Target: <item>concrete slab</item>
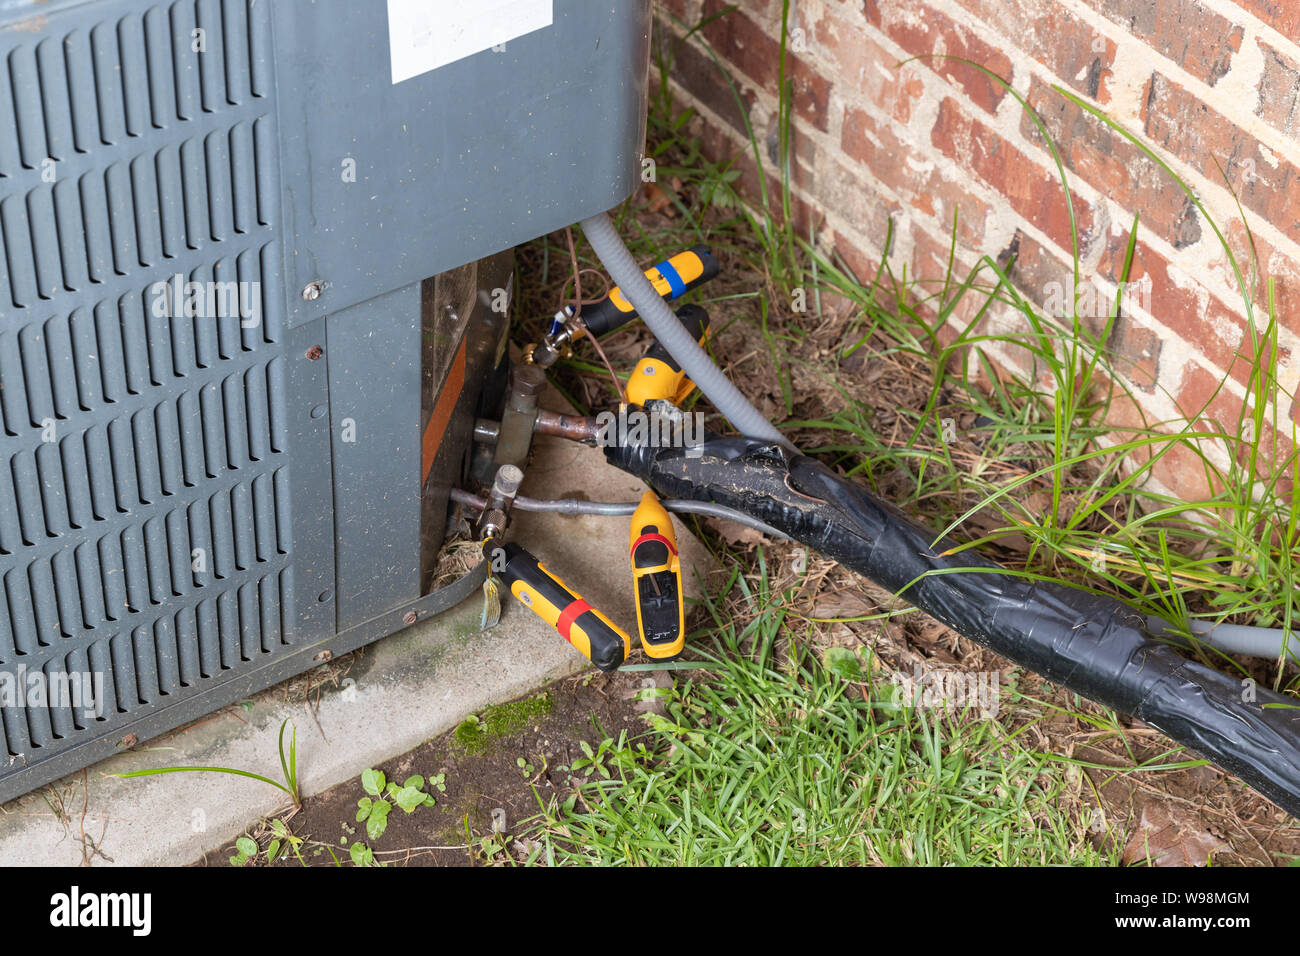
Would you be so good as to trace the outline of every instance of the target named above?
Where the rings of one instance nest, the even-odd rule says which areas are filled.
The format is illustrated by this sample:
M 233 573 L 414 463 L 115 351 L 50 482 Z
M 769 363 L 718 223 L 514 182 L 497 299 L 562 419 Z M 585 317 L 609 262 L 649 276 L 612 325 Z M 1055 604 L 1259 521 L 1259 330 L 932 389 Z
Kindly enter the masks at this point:
M 240 707 L 138 747 L 7 805 L 0 819 L 0 866 L 79 865 L 88 857 L 94 865 L 184 865 L 228 843 L 254 821 L 285 806 L 285 795 L 264 783 L 224 774 L 188 773 L 124 780 L 111 774 L 152 767 L 203 765 L 231 767 L 280 779 L 277 734 L 283 720 L 292 719 L 298 733 L 298 765 L 304 794 L 319 793 L 454 727 L 468 715 L 590 666 L 583 658 L 538 619 L 512 600 L 505 604 L 501 624 L 487 633 L 478 630 L 481 601 L 476 597 L 445 614 L 371 646 L 338 688 L 324 687 L 313 717 L 300 696 L 291 699 L 284 685 L 264 691 Z M 513 535 L 591 602 L 635 635 L 635 614 L 627 556 L 627 519 L 518 514 Z M 584 497 L 594 500 L 635 500 L 643 489 L 636 480 L 607 466 L 599 450 L 542 437 L 523 492 L 534 497 Z M 699 596 L 692 569 L 710 566 L 709 552 L 678 523 L 677 532 L 689 594 Z

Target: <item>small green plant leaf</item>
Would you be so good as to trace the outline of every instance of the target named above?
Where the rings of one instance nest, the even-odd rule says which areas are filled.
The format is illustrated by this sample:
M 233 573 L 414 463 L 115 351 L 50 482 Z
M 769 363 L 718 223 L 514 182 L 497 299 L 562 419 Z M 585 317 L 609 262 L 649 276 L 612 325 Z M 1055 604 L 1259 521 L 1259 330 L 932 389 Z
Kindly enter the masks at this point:
M 267 857 L 268 861 L 273 862 L 279 857 L 281 846 L 281 841 L 278 839 L 273 839 L 267 849 Z
M 425 778 L 420 775 L 413 775 L 406 780 L 403 784 L 403 787 L 412 787 L 418 790 L 423 790 L 425 785 Z
M 370 797 L 363 797 L 358 802 L 358 810 L 355 818 L 356 822 L 360 822 L 364 820 L 370 815 L 373 802 Z
M 241 856 L 252 857 L 258 853 L 258 847 L 255 841 L 247 837 L 241 837 L 236 842 L 236 847 Z
M 380 797 L 385 789 L 386 783 L 386 778 L 382 771 L 372 769 L 368 769 L 362 773 L 362 784 L 365 791 L 369 794 L 375 797 Z
M 364 843 L 358 841 L 352 844 L 349 850 L 349 854 L 352 861 L 357 867 L 367 867 L 372 865 L 374 859 L 372 850 Z
M 861 664 L 856 654 L 851 648 L 833 646 L 826 649 L 824 656 L 824 664 L 830 672 L 845 680 L 853 681 L 860 680 L 862 676 Z
M 387 829 L 388 815 L 392 806 L 385 800 L 378 800 L 373 804 L 369 815 L 366 821 L 366 830 L 368 838 L 373 841 L 379 839 Z
M 420 805 L 424 803 L 428 795 L 421 790 L 413 786 L 405 786 L 397 791 L 394 795 L 394 802 L 408 814 L 413 813 Z

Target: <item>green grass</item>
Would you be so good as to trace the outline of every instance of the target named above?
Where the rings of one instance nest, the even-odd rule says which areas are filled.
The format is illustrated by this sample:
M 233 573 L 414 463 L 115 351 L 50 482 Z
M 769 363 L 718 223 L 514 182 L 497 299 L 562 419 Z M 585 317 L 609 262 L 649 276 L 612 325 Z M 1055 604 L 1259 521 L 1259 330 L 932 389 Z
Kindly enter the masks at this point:
M 845 678 L 843 663 L 831 670 L 800 641 L 789 641 L 789 622 L 769 609 L 783 596 L 770 593 L 768 576 L 762 573 L 755 588 L 737 574 L 720 596 L 707 602 L 716 636 L 705 656 L 711 666 L 693 681 L 681 681 L 646 735 L 592 742 L 573 773 L 589 775 L 564 802 L 552 797 L 524 836 L 536 842 L 533 862 L 549 864 L 653 865 L 979 865 L 1113 864 L 1113 855 L 1095 848 L 1058 805 L 1066 776 L 997 721 L 899 705 L 887 672 L 872 670 L 868 657 L 857 680 Z M 743 628 L 736 627 L 737 615 L 723 604 L 732 589 L 749 610 Z
M 786 432 L 815 434 L 821 441 L 802 447 L 883 489 L 876 476 L 906 473 L 911 486 L 888 489 L 936 527 L 976 545 L 1028 538 L 1020 571 L 1115 594 L 1145 613 L 1164 616 L 1185 629 L 1191 619 L 1291 628 L 1296 617 L 1297 549 L 1300 544 L 1300 497 L 1289 492 L 1300 480 L 1293 425 L 1277 419 L 1292 397 L 1277 379 L 1279 322 L 1272 285 L 1261 276 L 1253 248 L 1244 262 L 1200 198 L 1143 140 L 1067 89 L 1056 90 L 1136 146 L 1182 188 L 1221 243 L 1239 285 L 1248 333 L 1237 362 L 1248 363 L 1247 400 L 1228 420 L 1213 420 L 1207 410 L 1228 384 L 1225 378 L 1206 405 L 1171 420 L 1118 426 L 1113 411 L 1138 397 L 1124 367 L 1116 367 L 1107 346 L 1119 314 L 1120 296 L 1095 326 L 1080 316 L 1077 301 L 1065 317 L 1049 316 L 1010 281 L 1012 266 L 985 255 L 963 272 L 953 245 L 948 276 L 926 284 L 893 272 L 886 257 L 868 285 L 790 225 L 789 87 L 782 74 L 780 151 L 773 170 L 750 129 L 753 159 L 781 179 L 780 195 L 769 195 L 765 184 L 750 204 L 729 193 L 722 207 L 748 211 L 719 221 L 709 239 L 734 247 L 765 284 L 755 320 L 771 352 L 792 417 L 781 424 Z M 792 367 L 801 365 L 796 343 L 807 333 L 796 314 L 775 315 L 798 286 L 815 301 L 833 292 L 857 308 L 840 358 L 864 347 L 878 360 L 904 361 L 929 381 L 929 400 L 919 409 L 890 407 L 908 426 L 902 437 L 884 437 L 873 428 L 875 409 L 837 386 L 838 367 L 806 368 L 845 397 L 832 413 L 801 419 L 788 390 Z M 1208 489 L 1203 497 L 1188 502 L 1157 491 L 1149 481 L 1159 462 L 1180 454 Z M 1076 283 L 1082 278 L 1069 174 L 1049 133 L 1024 99 L 1009 87 L 1048 145 L 1069 211 Z M 652 121 L 652 140 L 677 144 L 681 125 L 664 83 Z M 953 443 L 941 441 L 943 418 L 978 418 L 982 426 Z M 954 342 L 942 343 L 938 333 L 960 307 L 975 314 Z M 986 317 L 995 307 L 1020 318 L 1016 330 L 991 332 Z M 1135 215 L 1119 280 L 1128 281 L 1141 226 Z M 704 164 L 699 182 L 732 184 L 731 170 Z M 1279 657 L 1273 685 L 1294 690 L 1298 683 Z M 1019 374 L 1000 361 L 1011 354 L 1029 367 Z M 998 519 L 972 530 L 969 521 L 980 514 Z
M 1292 398 L 1277 379 L 1279 317 L 1272 288 L 1253 253 L 1239 257 L 1198 195 L 1139 138 L 1066 89 L 1057 90 L 1146 154 L 1182 187 L 1227 253 L 1248 315 L 1246 403 L 1222 421 L 1197 408 L 1171 420 L 1116 425 L 1116 410 L 1138 398 L 1132 377 L 1107 348 L 1121 308 L 1119 295 L 1101 320 L 1090 323 L 1075 306 L 1063 316 L 1049 315 L 1011 282 L 1015 264 L 984 256 L 963 266 L 954 237 L 947 276 L 926 283 L 891 268 L 887 249 L 869 282 L 796 229 L 791 218 L 790 91 L 782 52 L 778 155 L 774 164 L 750 126 L 748 156 L 780 185 L 759 176 L 757 195 L 740 195 L 738 164 L 708 159 L 691 130 L 693 111 L 673 101 L 671 44 L 656 45 L 659 83 L 651 98 L 649 146 L 661 182 L 671 181 L 676 218 L 638 216 L 636 199 L 623 208 L 618 223 L 635 255 L 650 263 L 697 241 L 708 241 L 749 284 L 720 280 L 698 294 L 722 330 L 739 321 L 759 336 L 786 408 L 781 427 L 798 445 L 970 547 L 995 548 L 1011 573 L 1064 582 L 1117 596 L 1144 613 L 1163 616 L 1185 631 L 1192 619 L 1291 628 L 1296 618 L 1300 514 L 1300 468 L 1291 423 L 1277 418 Z M 718 619 L 714 670 L 679 689 L 662 724 L 645 740 L 605 741 L 601 762 L 610 775 L 581 786 L 571 807 L 549 805 L 539 825 L 547 860 L 559 862 L 1114 862 L 1077 842 L 1052 800 L 1067 772 L 1086 763 L 1021 750 L 1007 720 L 951 724 L 883 704 L 874 684 L 866 702 L 852 699 L 807 649 L 819 635 L 799 633 L 780 662 L 771 647 L 796 632 L 775 597 L 757 589 L 745 625 Z M 1133 772 L 1158 785 L 1160 773 L 1193 765 L 1177 747 L 1145 759 L 1132 750 L 1116 715 L 1064 707 L 1071 719 L 1119 742 Z M 917 384 L 922 398 L 914 404 L 862 395 L 840 366 L 859 351 Z M 1189 502 L 1158 491 L 1148 479 L 1172 455 L 1204 479 L 1205 495 Z M 1266 670 L 1201 648 L 1195 653 L 1216 666 L 1256 676 L 1294 694 L 1300 686 L 1295 669 L 1279 660 Z M 829 357 L 809 343 L 831 297 L 851 308 Z M 1082 277 L 1069 173 L 1046 129 L 1014 90 L 1047 143 L 1071 212 L 1074 275 Z M 575 396 L 577 381 L 597 382 L 602 370 L 581 355 L 561 365 L 560 383 Z M 750 109 L 695 25 L 689 39 L 713 58 L 746 117 Z M 1127 280 L 1142 225 L 1133 217 L 1120 280 Z M 972 316 L 954 341 L 939 334 L 954 315 Z M 794 388 L 795 380 L 819 382 L 824 398 L 813 402 Z M 1040 716 L 1063 710 L 1059 695 L 1030 705 Z M 802 289 L 812 310 L 798 315 L 787 306 Z M 993 311 L 1017 318 L 1014 326 L 989 327 Z M 544 239 L 538 244 L 544 265 L 560 248 Z M 795 810 L 807 812 L 807 831 L 795 833 Z M 944 440 L 946 419 L 963 423 L 954 438 Z M 733 562 L 727 545 L 711 540 L 716 555 Z M 546 301 L 537 306 L 539 321 L 555 307 Z M 582 245 L 582 265 L 599 265 Z

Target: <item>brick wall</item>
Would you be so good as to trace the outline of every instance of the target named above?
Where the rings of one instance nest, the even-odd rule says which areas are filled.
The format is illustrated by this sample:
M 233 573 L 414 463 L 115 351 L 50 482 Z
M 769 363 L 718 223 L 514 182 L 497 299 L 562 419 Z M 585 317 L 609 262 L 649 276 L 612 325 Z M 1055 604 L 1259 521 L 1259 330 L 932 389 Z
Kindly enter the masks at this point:
M 1247 213 L 1264 273 L 1276 279 L 1281 322 L 1279 380 L 1290 394 L 1300 373 L 1300 0 L 795 0 L 791 17 L 797 199 L 823 247 L 837 250 L 863 280 L 870 279 L 893 219 L 892 267 L 926 279 L 944 276 L 954 213 L 958 215 L 961 262 L 1017 255 L 1012 277 L 1026 296 L 1057 313 L 1069 310 L 1071 241 L 1066 203 L 1046 142 L 1016 99 L 978 70 L 949 60 L 908 58 L 937 53 L 968 58 L 997 73 L 1031 104 L 1058 145 L 1073 187 L 1082 275 L 1100 291 L 1099 315 L 1112 303 L 1135 211 L 1142 214 L 1134 271 L 1123 314 L 1108 342 L 1116 368 L 1138 399 L 1140 412 L 1156 422 L 1209 409 L 1231 427 L 1244 399 L 1252 362 L 1241 296 L 1215 232 L 1169 175 L 1127 141 L 1050 88 L 1068 87 L 1144 138 L 1200 196 L 1238 256 L 1247 261 L 1247 234 L 1219 168 L 1225 170 Z M 699 33 L 731 69 L 759 137 L 774 136 L 781 0 L 740 0 Z M 696 47 L 678 45 L 673 74 L 678 96 L 699 107 L 713 153 L 734 153 L 745 141 L 741 113 L 711 60 Z M 692 25 L 727 8 L 723 0 L 659 0 L 660 10 Z M 1165 487 L 1193 495 L 1203 484 L 1184 457 L 1172 456 L 1155 474 Z M 1277 407 L 1278 431 L 1289 437 L 1300 407 L 1287 396 Z

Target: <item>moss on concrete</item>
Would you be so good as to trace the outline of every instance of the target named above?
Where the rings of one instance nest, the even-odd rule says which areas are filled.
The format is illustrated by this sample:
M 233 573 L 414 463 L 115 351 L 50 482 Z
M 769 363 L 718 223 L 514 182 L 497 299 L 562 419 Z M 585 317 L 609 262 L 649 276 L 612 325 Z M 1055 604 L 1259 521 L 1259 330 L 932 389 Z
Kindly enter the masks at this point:
M 548 715 L 554 706 L 549 693 L 544 692 L 535 696 L 487 708 L 481 715 L 473 715 L 461 723 L 454 732 L 454 739 L 459 747 L 469 753 L 479 753 L 488 749 L 500 738 L 524 729 L 530 722 Z

